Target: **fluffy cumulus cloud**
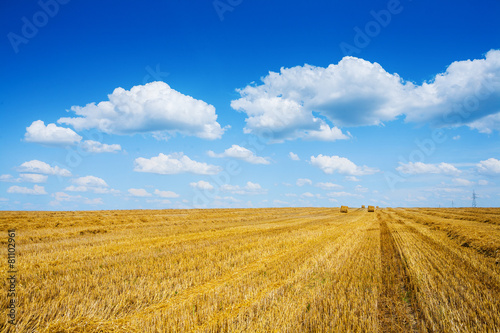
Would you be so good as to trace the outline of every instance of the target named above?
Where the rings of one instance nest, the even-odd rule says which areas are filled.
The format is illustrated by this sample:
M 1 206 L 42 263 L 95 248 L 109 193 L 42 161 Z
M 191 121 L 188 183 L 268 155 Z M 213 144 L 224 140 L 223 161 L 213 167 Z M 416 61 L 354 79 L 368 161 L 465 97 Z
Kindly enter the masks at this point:
M 85 141 L 81 143 L 81 146 L 85 151 L 93 153 L 110 153 L 119 151 L 123 148 L 118 144 L 112 144 L 110 145 L 91 140 L 85 140 Z
M 252 164 L 270 164 L 269 158 L 257 156 L 255 153 L 246 148 L 242 147 L 238 145 L 232 145 L 230 148 L 226 149 L 223 153 L 217 154 L 212 151 L 208 151 L 208 155 L 211 157 L 219 157 L 217 158 L 227 157 L 239 159 Z
M 354 163 L 348 159 L 344 157 L 334 156 L 326 156 L 321 154 L 316 157 L 311 155 L 310 161 L 312 165 L 317 167 L 321 169 L 324 173 L 329 174 L 337 173 L 352 176 L 360 176 L 374 174 L 380 170 L 366 166 L 358 166 Z
M 152 196 L 152 194 L 148 192 L 144 189 L 138 189 L 132 188 L 128 190 L 129 194 L 136 197 L 148 197 Z
M 7 193 L 23 194 L 34 195 L 43 195 L 47 194 L 44 187 L 38 185 L 34 185 L 34 186 L 31 190 L 31 188 L 16 186 L 12 186 L 8 188 Z
M 457 61 L 451 64 L 444 73 L 439 73 L 431 80 L 418 85 L 405 81 L 397 74 L 388 73 L 381 65 L 353 57 L 345 57 L 337 64 L 332 64 L 325 68 L 307 65 L 281 69 L 279 73 L 271 72 L 263 79 L 261 85 L 251 85 L 239 90 L 241 98 L 232 101 L 231 106 L 236 110 L 247 113 L 245 132 L 265 135 L 278 141 L 286 139 L 307 138 L 321 140 L 347 139 L 349 135 L 343 134 L 337 126 L 351 126 L 376 125 L 404 116 L 406 121 L 439 126 L 449 126 L 466 125 L 486 133 L 500 129 L 500 50 L 490 50 L 483 59 Z
M 78 185 L 85 186 L 103 187 L 107 187 L 108 185 L 104 180 L 98 177 L 92 176 L 84 176 L 86 177 L 81 177 L 73 180 L 74 183 Z
M 191 160 L 190 158 L 182 153 L 176 153 L 168 155 L 161 153 L 157 156 L 149 159 L 140 157 L 140 158 L 135 159 L 135 166 L 134 171 L 161 174 L 170 174 L 189 173 L 211 175 L 219 173 L 222 170 L 221 167 Z
M 482 161 L 480 161 L 477 165 L 478 172 L 483 174 L 492 175 L 499 175 L 500 173 L 500 160 L 493 158 L 489 158 L 489 159 Z
M 242 187 L 238 185 L 234 185 L 226 184 L 222 185 L 220 188 L 223 192 L 227 192 L 235 194 L 246 195 L 259 194 L 263 194 L 267 193 L 267 190 L 262 188 L 260 184 L 248 181 L 246 185 Z
M 57 166 L 53 167 L 46 163 L 38 160 L 33 160 L 22 163 L 20 167 L 18 167 L 18 171 L 23 172 L 32 173 L 36 173 L 50 175 L 54 175 L 66 177 L 70 177 L 71 173 L 69 170 L 61 168 Z
M 154 192 L 154 194 L 160 197 L 165 198 L 178 198 L 180 195 L 172 191 L 163 191 L 156 189 Z
M 20 174 L 20 177 L 21 181 L 35 183 L 43 183 L 47 181 L 48 177 L 47 175 L 35 174 Z
M 30 126 L 26 128 L 25 141 L 30 142 L 43 144 L 48 145 L 60 145 L 64 146 L 69 145 L 73 145 L 81 141 L 82 137 L 75 132 L 71 129 L 67 128 L 59 127 L 55 124 L 51 124 L 45 125 L 42 120 L 38 120 L 33 122 Z
M 71 106 L 71 111 L 75 113 L 78 117 L 66 117 L 59 119 L 58 123 L 71 125 L 77 130 L 96 128 L 103 132 L 113 134 L 127 134 L 153 132 L 163 132 L 171 135 L 178 133 L 208 139 L 216 139 L 221 137 L 224 130 L 217 121 L 215 107 L 205 102 L 183 94 L 173 89 L 167 84 L 163 82 L 154 82 L 144 85 L 133 86 L 129 91 L 118 87 L 108 97 L 109 101 L 102 101 L 97 104 L 91 103 L 84 106 Z
M 92 176 L 84 176 L 86 177 L 81 177 L 71 180 L 76 185 L 72 185 L 65 188 L 66 191 L 77 192 L 84 192 L 91 191 L 91 192 L 104 194 L 107 193 L 111 193 L 116 194 L 121 192 L 114 189 L 109 188 L 108 184 L 102 179 L 98 177 Z
M 214 189 L 214 186 L 208 182 L 206 181 L 201 180 L 197 182 L 191 182 L 190 185 L 191 187 L 196 188 L 202 190 L 210 190 Z
M 397 171 L 404 174 L 416 175 L 419 174 L 435 174 L 456 175 L 460 174 L 460 170 L 459 170 L 454 166 L 450 164 L 446 163 L 432 164 L 428 164 L 421 162 L 412 162 L 404 163 L 400 162 L 400 166 L 396 168 Z
M 500 95 L 500 50 L 490 50 L 483 59 L 467 60 L 453 62 L 444 73 L 437 74 L 431 82 L 422 84 L 411 91 L 405 104 L 407 108 L 405 112 L 407 121 L 422 123 L 429 123 L 439 126 L 468 125 L 483 132 L 488 132 L 495 129 L 499 131 Z M 494 121 L 488 125 L 484 122 L 487 117 Z
M 300 159 L 298 155 L 292 152 L 289 152 L 289 157 L 290 159 L 295 161 L 299 161 Z

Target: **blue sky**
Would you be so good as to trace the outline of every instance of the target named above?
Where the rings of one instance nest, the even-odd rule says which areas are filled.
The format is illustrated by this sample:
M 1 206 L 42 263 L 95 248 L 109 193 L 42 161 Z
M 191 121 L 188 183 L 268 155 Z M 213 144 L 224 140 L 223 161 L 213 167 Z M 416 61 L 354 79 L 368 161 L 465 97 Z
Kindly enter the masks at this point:
M 499 206 L 500 180 L 500 3 L 496 1 L 374 1 L 328 1 L 304 2 L 228 0 L 206 1 L 123 1 L 119 5 L 94 1 L 57 0 L 25 1 L 6 1 L 0 5 L 2 38 L 0 68 L 3 79 L 0 84 L 0 210 L 76 210 L 151 208 L 328 206 L 372 204 L 382 206 L 470 206 L 472 191 L 476 190 L 478 206 Z

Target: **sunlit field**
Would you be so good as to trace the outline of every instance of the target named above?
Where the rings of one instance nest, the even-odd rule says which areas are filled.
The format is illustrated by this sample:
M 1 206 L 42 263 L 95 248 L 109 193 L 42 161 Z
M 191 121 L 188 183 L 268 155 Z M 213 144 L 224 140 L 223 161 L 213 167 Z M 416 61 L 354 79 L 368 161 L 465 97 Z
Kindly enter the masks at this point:
M 7 279 L 7 230 L 16 228 L 17 303 L 16 326 L 7 323 L 7 298 L 2 296 L 1 332 L 203 332 L 500 332 L 500 208 L 413 209 L 365 209 L 349 207 L 348 213 L 341 213 L 339 208 L 229 209 L 205 210 L 151 210 L 76 212 L 0 212 L 0 225 L 5 232 L 1 239 L 4 275 Z

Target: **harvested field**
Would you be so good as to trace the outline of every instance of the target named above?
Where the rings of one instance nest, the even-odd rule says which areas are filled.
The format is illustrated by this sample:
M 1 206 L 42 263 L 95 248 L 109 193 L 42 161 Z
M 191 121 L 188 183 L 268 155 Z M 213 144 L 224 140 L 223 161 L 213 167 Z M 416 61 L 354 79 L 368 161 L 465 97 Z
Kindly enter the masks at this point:
M 0 322 L 0 332 L 78 332 L 500 332 L 500 209 L 377 209 L 373 214 L 360 208 L 343 215 L 338 208 L 281 208 L 274 209 L 162 210 L 75 212 L 0 212 L 0 224 L 5 232 L 1 249 L 3 258 L 7 257 L 7 230 L 16 228 L 17 274 L 17 325 L 8 324 L 4 314 Z M 1 307 L 7 309 L 7 298 L 3 297 Z

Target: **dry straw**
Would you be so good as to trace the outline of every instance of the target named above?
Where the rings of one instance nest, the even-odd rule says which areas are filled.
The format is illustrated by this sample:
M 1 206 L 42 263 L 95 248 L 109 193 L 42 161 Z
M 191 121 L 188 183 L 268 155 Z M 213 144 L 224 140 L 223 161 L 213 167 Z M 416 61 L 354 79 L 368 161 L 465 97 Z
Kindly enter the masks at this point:
M 374 212 L 375 211 L 375 207 L 373 206 L 368 206 L 368 212 Z
M 341 206 L 340 211 L 342 213 L 348 213 L 348 206 Z

